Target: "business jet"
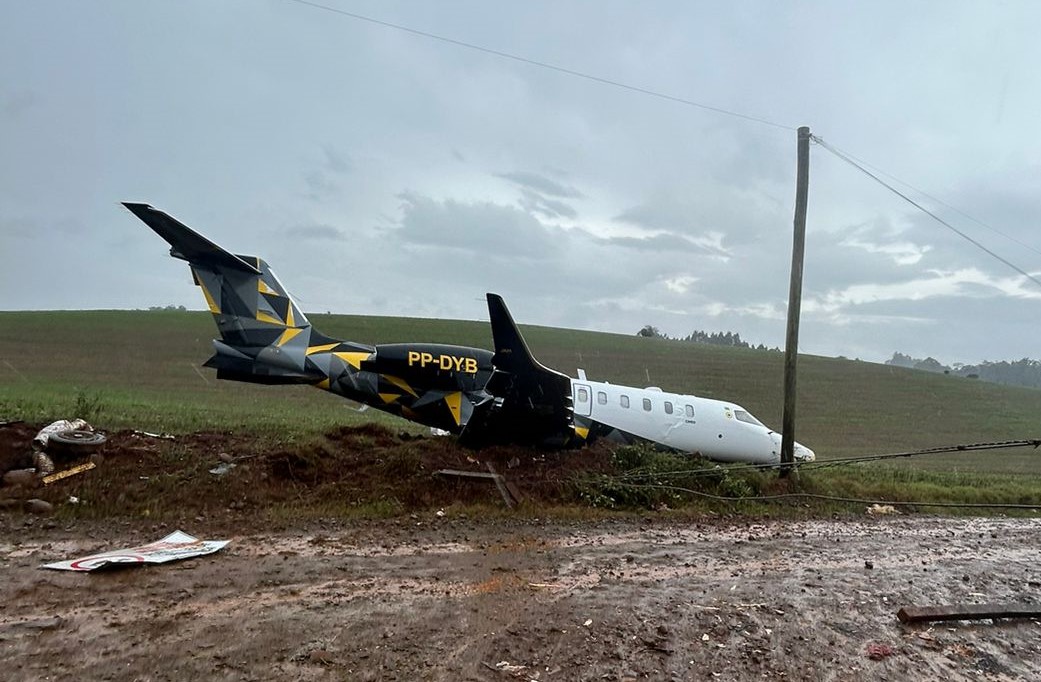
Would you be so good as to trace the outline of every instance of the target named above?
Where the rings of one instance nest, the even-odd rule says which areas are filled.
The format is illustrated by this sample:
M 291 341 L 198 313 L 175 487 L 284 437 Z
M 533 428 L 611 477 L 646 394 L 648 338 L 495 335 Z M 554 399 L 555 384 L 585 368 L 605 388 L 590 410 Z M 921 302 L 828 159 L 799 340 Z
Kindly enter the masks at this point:
M 458 436 L 463 444 L 476 447 L 503 442 L 550 448 L 574 447 L 602 437 L 621 442 L 643 441 L 721 461 L 766 464 L 779 464 L 780 437 L 736 404 L 656 390 L 588 381 L 582 371 L 576 379 L 544 366 L 534 358 L 500 295 L 486 295 L 495 351 L 463 346 L 417 342 L 373 345 L 331 338 L 315 329 L 262 258 L 232 254 L 164 212 L 144 203 L 124 202 L 124 206 L 170 244 L 170 256 L 186 261 L 221 334 L 213 341 L 214 353 L 203 365 L 215 369 L 219 379 L 266 384 L 305 384 L 329 391 L 343 397 Z M 796 461 L 812 461 L 814 452 L 796 443 Z

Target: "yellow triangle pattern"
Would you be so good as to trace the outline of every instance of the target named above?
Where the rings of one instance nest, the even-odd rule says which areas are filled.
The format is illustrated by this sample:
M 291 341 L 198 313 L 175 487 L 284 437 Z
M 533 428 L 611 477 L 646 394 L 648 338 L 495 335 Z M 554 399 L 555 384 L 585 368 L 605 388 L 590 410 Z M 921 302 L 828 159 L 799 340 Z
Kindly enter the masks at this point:
M 411 388 L 406 381 L 398 377 L 391 375 L 381 375 L 382 378 L 388 382 L 402 389 L 414 397 L 419 397 L 415 390 Z
M 280 296 L 278 292 L 270 287 L 262 278 L 258 278 L 258 293 Z
M 221 310 L 206 287 L 202 284 L 202 280 L 199 279 L 199 286 L 203 293 L 209 309 L 212 314 L 220 314 Z
M 340 345 L 338 341 L 333 343 L 313 346 L 309 346 L 305 354 L 309 355 L 320 352 L 328 351 Z
M 280 347 L 301 333 L 304 329 L 296 328 L 287 328 L 276 342 L 276 345 Z
M 589 428 L 584 427 L 574 426 L 574 430 L 577 435 L 584 440 L 588 438 Z
M 456 425 L 460 425 L 461 419 L 461 400 L 462 396 L 461 392 L 454 392 L 445 396 L 444 400 L 448 407 L 452 415 Z
M 378 393 L 379 397 L 387 404 L 390 404 L 396 401 L 401 396 L 398 394 Z
M 284 325 L 283 321 L 277 318 L 272 316 L 264 311 L 258 310 L 256 318 L 259 321 L 273 324 L 281 326 L 285 326 Z
M 366 352 L 336 352 L 334 355 L 356 369 L 360 369 L 360 365 L 361 361 L 369 357 L 370 353 Z
M 330 389 L 330 378 L 327 377 L 315 384 L 316 387 L 321 389 L 328 390 Z

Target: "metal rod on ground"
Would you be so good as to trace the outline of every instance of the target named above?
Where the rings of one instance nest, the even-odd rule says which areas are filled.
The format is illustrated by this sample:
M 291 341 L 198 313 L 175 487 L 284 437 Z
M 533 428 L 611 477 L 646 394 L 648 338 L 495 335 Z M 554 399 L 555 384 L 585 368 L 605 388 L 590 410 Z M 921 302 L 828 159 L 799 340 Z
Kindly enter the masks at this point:
M 785 352 L 784 379 L 784 398 L 780 477 L 785 478 L 789 475 L 794 459 L 795 410 L 796 396 L 796 374 L 799 322 L 800 318 L 806 221 L 807 213 L 809 173 L 809 153 L 810 129 L 805 126 L 798 128 L 797 179 L 793 245 Z

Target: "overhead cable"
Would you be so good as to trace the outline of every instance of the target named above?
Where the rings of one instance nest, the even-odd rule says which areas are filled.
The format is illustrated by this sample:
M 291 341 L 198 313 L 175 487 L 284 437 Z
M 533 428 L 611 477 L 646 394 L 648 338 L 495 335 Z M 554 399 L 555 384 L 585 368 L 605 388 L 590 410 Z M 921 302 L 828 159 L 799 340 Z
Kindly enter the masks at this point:
M 857 157 L 852 154 L 829 143 L 830 151 L 834 149 L 863 166 L 872 170 L 879 175 L 884 176 L 933 202 L 942 206 L 960 215 L 966 219 L 1036 254 L 1041 255 L 1041 250 L 1029 244 L 1022 241 L 1011 235 L 1001 231 L 958 208 L 891 174 Z M 823 145 L 821 138 L 814 138 L 818 143 Z
M 894 187 L 842 152 L 827 143 L 820 137 L 811 135 L 811 139 L 840 159 L 846 162 L 939 223 L 978 248 L 1041 287 L 1041 280 L 996 253 L 957 228 Z
M 288 0 L 295 3 L 362 21 L 458 46 L 537 67 L 550 70 L 591 81 L 643 94 L 673 102 L 781 129 L 795 131 L 795 127 L 779 123 L 762 118 L 711 105 L 602 77 L 546 62 L 440 35 L 398 24 L 381 20 L 309 0 Z

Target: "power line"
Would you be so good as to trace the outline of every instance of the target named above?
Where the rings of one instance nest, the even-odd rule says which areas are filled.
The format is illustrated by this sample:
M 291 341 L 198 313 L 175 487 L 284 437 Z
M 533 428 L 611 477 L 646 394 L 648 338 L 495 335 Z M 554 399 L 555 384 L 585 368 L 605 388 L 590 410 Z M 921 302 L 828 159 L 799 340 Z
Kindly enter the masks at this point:
M 1008 441 L 947 445 L 902 452 L 866 455 L 798 463 L 796 465 L 800 471 L 811 470 L 901 458 L 909 458 L 924 455 L 1028 447 L 1038 449 L 1041 445 L 1041 439 L 1022 439 Z M 757 470 L 775 469 L 778 465 L 774 463 L 763 463 L 759 464 L 739 464 L 719 465 L 709 468 L 686 469 L 667 471 L 653 471 L 635 470 L 609 477 L 618 481 L 635 480 L 642 478 L 655 478 L 716 476 L 734 471 L 739 473 Z
M 875 166 L 831 144 L 832 148 L 842 152 L 845 156 L 874 171 L 878 174 L 884 176 L 922 196 L 958 214 L 970 221 L 1020 246 L 1041 256 L 1041 250 L 991 226 L 954 206 Z M 821 144 L 820 138 L 815 139 Z
M 362 21 L 473 50 L 510 60 L 650 96 L 680 104 L 737 118 L 781 129 L 795 131 L 795 127 L 711 105 L 606 78 L 507 52 L 385 21 L 308 0 L 288 0 L 295 3 Z
M 788 493 L 772 495 L 748 496 L 722 496 L 677 486 L 654 484 L 635 484 L 619 483 L 623 486 L 636 489 L 658 489 L 682 492 L 696 496 L 726 502 L 768 502 L 789 499 L 811 499 L 854 504 L 949 508 L 982 508 L 1028 510 L 1041 509 L 1041 504 L 993 503 L 932 502 L 924 501 L 904 501 L 852 498 L 813 493 Z
M 956 234 L 986 253 L 1041 287 L 1041 280 L 996 253 L 941 218 L 937 215 L 889 184 L 847 155 L 828 144 L 820 137 L 812 136 L 813 140 L 837 157 L 849 164 L 930 217 Z

